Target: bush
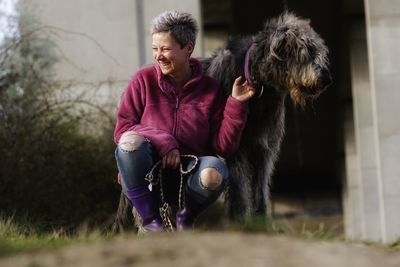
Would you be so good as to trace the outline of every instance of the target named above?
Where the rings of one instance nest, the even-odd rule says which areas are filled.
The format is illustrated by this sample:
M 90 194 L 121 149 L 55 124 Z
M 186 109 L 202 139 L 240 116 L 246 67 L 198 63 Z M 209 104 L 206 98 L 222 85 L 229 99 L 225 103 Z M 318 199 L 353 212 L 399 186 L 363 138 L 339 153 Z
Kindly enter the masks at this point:
M 79 96 L 71 97 L 66 93 L 71 86 L 63 86 L 55 80 L 53 68 L 58 59 L 56 46 L 51 40 L 51 33 L 41 26 L 21 3 L 17 17 L 11 18 L 18 22 L 18 31 L 2 43 L 0 50 L 0 209 L 5 214 L 28 215 L 49 226 L 76 226 L 84 222 L 98 224 L 111 219 L 118 202 L 118 192 L 115 182 L 116 168 L 113 154 L 114 146 L 112 139 L 113 124 L 100 108 L 85 106 Z

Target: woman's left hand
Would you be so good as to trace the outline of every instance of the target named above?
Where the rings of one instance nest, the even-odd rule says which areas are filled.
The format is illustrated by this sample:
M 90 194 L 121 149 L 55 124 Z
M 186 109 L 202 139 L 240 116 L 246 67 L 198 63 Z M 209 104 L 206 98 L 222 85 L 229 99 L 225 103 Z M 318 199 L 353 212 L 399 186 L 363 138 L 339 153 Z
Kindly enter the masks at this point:
M 162 158 L 162 167 L 165 168 L 170 168 L 175 169 L 179 167 L 180 163 L 180 153 L 178 149 L 174 149 L 170 151 Z
M 242 102 L 245 102 L 252 98 L 255 94 L 255 89 L 248 84 L 247 80 L 243 83 L 241 83 L 242 77 L 243 76 L 239 76 L 239 77 L 235 79 L 232 90 L 232 97 Z

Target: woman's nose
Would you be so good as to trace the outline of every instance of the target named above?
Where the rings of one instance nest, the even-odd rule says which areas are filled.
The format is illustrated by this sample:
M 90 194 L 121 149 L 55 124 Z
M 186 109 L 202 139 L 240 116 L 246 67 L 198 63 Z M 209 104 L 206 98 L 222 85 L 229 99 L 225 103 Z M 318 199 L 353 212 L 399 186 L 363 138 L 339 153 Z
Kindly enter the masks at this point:
M 160 50 L 155 50 L 154 53 L 154 57 L 156 60 L 160 60 L 158 59 L 162 58 L 162 54 Z

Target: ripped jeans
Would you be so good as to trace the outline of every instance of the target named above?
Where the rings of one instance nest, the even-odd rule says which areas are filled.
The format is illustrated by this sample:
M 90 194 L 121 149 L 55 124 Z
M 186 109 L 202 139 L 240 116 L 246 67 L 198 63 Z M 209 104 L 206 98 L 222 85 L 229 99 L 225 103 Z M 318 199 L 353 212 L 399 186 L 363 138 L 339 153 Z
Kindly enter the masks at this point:
M 219 197 L 226 187 L 229 174 L 225 164 L 220 158 L 210 156 L 199 157 L 199 161 L 196 167 L 188 177 L 185 190 L 187 196 L 195 198 L 197 203 L 208 205 L 214 202 Z M 138 143 L 133 147 L 126 149 L 120 144 L 116 147 L 115 154 L 117 164 L 121 177 L 121 184 L 123 192 L 140 187 L 147 186 L 150 184 L 145 179 L 145 175 L 149 173 L 154 164 L 160 159 L 150 142 L 142 137 L 142 141 Z M 208 168 L 215 169 L 222 177 L 222 181 L 211 188 L 203 184 L 201 177 L 201 172 Z M 179 171 L 166 169 L 163 173 L 163 180 L 167 182 L 174 180 L 171 176 L 179 177 Z M 195 164 L 195 159 L 182 161 L 183 169 L 187 170 Z

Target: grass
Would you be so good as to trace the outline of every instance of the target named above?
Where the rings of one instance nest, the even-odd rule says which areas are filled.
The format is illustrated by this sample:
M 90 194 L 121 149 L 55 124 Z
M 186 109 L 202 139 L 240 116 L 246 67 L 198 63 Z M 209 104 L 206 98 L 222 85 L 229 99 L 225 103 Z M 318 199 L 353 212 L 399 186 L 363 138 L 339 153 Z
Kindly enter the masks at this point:
M 224 216 L 220 215 L 225 213 L 223 205 L 216 203 L 213 207 L 205 211 L 199 218 L 196 224 L 196 227 L 201 230 L 232 231 L 259 233 L 275 235 L 285 235 L 308 239 L 331 240 L 343 240 L 344 238 L 343 221 L 341 216 L 326 216 L 299 218 L 268 218 L 265 216 L 256 216 L 248 220 L 245 220 L 241 222 L 231 222 Z
M 398 240 L 394 242 L 389 246 L 390 248 L 391 249 L 396 251 L 400 251 L 400 237 Z
M 400 252 L 400 238 L 395 241 L 389 244 L 385 244 L 387 245 L 374 241 L 370 241 L 368 240 L 361 242 L 364 244 L 368 246 L 375 247 L 381 249 L 383 249 L 395 252 Z
M 55 229 L 51 231 L 45 230 L 41 226 L 31 222 L 29 219 L 15 219 L 14 217 L 4 218 L 0 218 L 0 257 L 2 257 L 21 252 L 43 250 L 54 249 L 85 242 L 89 242 L 99 240 L 106 240 L 114 237 L 115 235 L 108 232 L 90 229 L 86 226 L 82 226 L 72 234 L 62 229 Z M 199 230 L 250 232 L 263 234 L 296 236 L 301 238 L 326 240 L 338 238 L 338 236 L 321 222 L 316 228 L 314 225 L 303 223 L 301 227 L 291 225 L 274 220 L 270 220 L 260 216 L 244 222 L 238 223 L 229 222 L 224 220 L 218 223 L 208 217 L 204 222 L 196 225 Z M 214 227 L 209 224 L 213 221 Z
M 239 224 L 235 223 L 227 226 L 226 229 L 236 231 L 247 232 L 264 233 L 274 235 L 282 235 L 304 239 L 309 239 L 319 241 L 334 241 L 347 242 L 344 235 L 342 222 L 340 217 L 330 217 L 315 219 L 316 218 L 302 219 L 286 219 L 282 220 L 268 219 L 264 217 L 256 217 L 248 221 Z M 367 241 L 350 241 L 350 243 L 362 243 L 368 246 L 374 247 L 385 250 L 397 252 L 400 252 L 400 238 L 390 244 L 385 244 Z
M 322 221 L 304 220 L 299 221 L 295 220 L 284 220 L 268 219 L 263 216 L 259 216 L 239 224 L 235 223 L 229 226 L 227 228 L 236 231 L 265 233 L 275 235 L 284 235 L 306 239 L 329 240 L 343 240 L 343 234 L 340 226 L 330 224 Z
M 284 232 L 280 224 L 273 220 L 269 220 L 267 219 L 263 216 L 258 216 L 253 218 L 239 223 L 240 222 L 226 222 L 225 229 L 230 230 L 242 232 L 260 233 L 277 234 L 283 234 Z
M 37 225 L 24 219 L 16 220 L 12 217 L 8 218 L 0 218 L 0 257 L 2 257 L 21 252 L 32 251 L 47 249 L 55 249 L 74 244 L 93 241 L 110 239 L 113 235 L 109 233 L 105 233 L 97 230 L 89 230 L 89 228 L 85 226 L 80 227 L 75 233 L 71 234 L 62 229 L 55 229 L 52 231 L 43 231 L 40 226 Z
M 7 256 L 21 252 L 56 249 L 71 245 L 99 240 L 108 240 L 116 236 L 109 232 L 90 229 L 86 226 L 81 226 L 78 230 L 73 233 L 68 233 L 62 229 L 55 229 L 51 231 L 45 231 L 39 226 L 26 219 L 4 218 L 0 218 L 0 257 Z M 324 223 L 316 221 L 268 220 L 264 217 L 256 217 L 245 222 L 237 223 L 221 222 L 218 227 L 213 229 L 205 224 L 196 225 L 201 230 L 232 231 L 258 233 L 263 234 L 292 236 L 293 237 L 325 241 L 335 240 L 344 241 L 343 230 L 334 223 Z M 394 251 L 400 251 L 400 238 L 397 241 L 389 245 L 384 245 L 373 243 L 366 245 L 376 246 Z

